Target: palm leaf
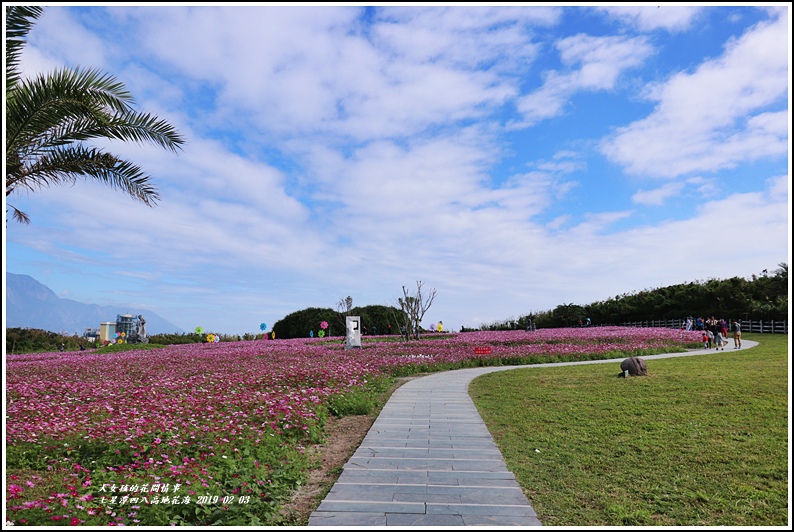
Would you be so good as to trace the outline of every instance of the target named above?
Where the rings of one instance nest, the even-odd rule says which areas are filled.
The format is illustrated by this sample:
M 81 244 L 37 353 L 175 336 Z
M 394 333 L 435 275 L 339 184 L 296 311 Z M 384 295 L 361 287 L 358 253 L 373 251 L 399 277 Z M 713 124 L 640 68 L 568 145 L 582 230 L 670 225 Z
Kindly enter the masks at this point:
M 25 38 L 30 30 L 35 20 L 41 15 L 43 8 L 39 6 L 6 6 L 6 71 L 7 83 L 6 92 L 8 93 L 14 86 L 19 79 L 19 74 L 18 67 L 21 50 L 25 43 Z
M 32 191 L 43 188 L 75 182 L 80 178 L 91 178 L 120 190 L 150 206 L 154 206 L 159 198 L 157 191 L 150 183 L 150 176 L 145 175 L 139 167 L 116 156 L 95 148 L 86 148 L 80 145 L 76 145 L 51 150 L 47 155 L 41 157 L 32 165 L 26 168 L 16 185 Z
M 176 152 L 180 150 L 185 141 L 172 125 L 150 114 L 138 112 L 133 107 L 133 98 L 121 81 L 96 69 L 62 68 L 28 79 L 21 79 L 18 72 L 19 55 L 33 21 L 42 12 L 40 7 L 11 6 L 7 12 L 7 75 L 6 110 L 6 196 L 19 189 L 35 190 L 88 178 L 97 180 L 122 191 L 149 206 L 155 205 L 159 197 L 148 176 L 137 166 L 114 155 L 87 145 L 88 141 L 99 138 L 151 144 Z M 26 223 L 30 222 L 25 214 L 11 205 L 14 219 Z

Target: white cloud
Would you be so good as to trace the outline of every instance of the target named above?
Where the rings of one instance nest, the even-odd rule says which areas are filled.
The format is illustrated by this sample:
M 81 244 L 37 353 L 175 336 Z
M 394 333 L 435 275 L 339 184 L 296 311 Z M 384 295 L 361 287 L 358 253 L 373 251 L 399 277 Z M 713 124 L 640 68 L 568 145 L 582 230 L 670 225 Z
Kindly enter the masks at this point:
M 558 115 L 564 111 L 564 106 L 575 93 L 585 91 L 611 90 L 615 88 L 619 76 L 627 70 L 640 66 L 653 50 L 644 38 L 632 38 L 620 36 L 600 37 L 579 34 L 559 40 L 556 45 L 564 65 L 579 69 L 562 72 L 554 71 L 544 72 L 544 85 L 535 91 L 518 99 L 516 108 L 523 116 L 525 127 Z
M 632 200 L 635 204 L 644 205 L 662 205 L 670 198 L 675 197 L 684 189 L 685 185 L 682 183 L 669 183 L 653 190 L 640 190 L 632 196 Z
M 33 23 L 34 30 L 27 35 L 29 44 L 24 47 L 24 62 L 27 75 L 30 67 L 34 65 L 29 54 L 34 54 L 37 49 L 46 49 L 48 53 L 46 65 L 34 66 L 32 70 L 41 71 L 50 71 L 54 68 L 66 65 L 75 65 L 88 66 L 95 68 L 105 68 L 108 63 L 108 49 L 105 43 L 96 35 L 74 20 L 68 11 L 55 7 L 47 7 L 44 14 Z
M 619 129 L 615 135 L 605 140 L 602 149 L 609 158 L 625 167 L 629 172 L 664 177 L 673 177 L 694 172 L 710 172 L 762 157 L 785 155 L 788 147 L 787 111 L 768 111 L 771 105 L 785 105 L 789 77 L 787 56 L 773 52 L 790 40 L 787 20 L 782 17 L 773 22 L 760 24 L 727 46 L 725 54 L 719 58 L 702 64 L 692 73 L 678 73 L 652 90 L 652 97 L 659 102 L 653 113 L 647 117 Z
M 771 178 L 767 180 L 767 184 L 769 187 L 769 196 L 779 202 L 784 200 L 788 197 L 790 203 L 790 188 L 791 176 L 776 176 L 778 177 Z
M 503 9 L 477 8 L 379 9 L 371 27 L 365 31 L 357 21 L 361 8 L 328 7 L 320 10 L 309 7 L 228 9 L 219 7 L 188 10 L 146 9 L 133 11 L 142 20 L 148 20 L 142 42 L 153 55 L 167 62 L 180 74 L 218 88 L 217 106 L 236 121 L 255 124 L 267 139 L 314 132 L 349 135 L 361 140 L 413 134 L 430 126 L 483 117 L 486 109 L 500 106 L 516 94 L 513 78 L 517 69 L 525 70 L 538 52 L 526 27 L 532 24 L 549 25 L 558 19 L 558 8 Z
M 700 6 L 680 6 L 661 4 L 662 5 L 639 6 L 619 6 L 601 7 L 595 8 L 626 24 L 632 26 L 642 31 L 652 31 L 658 29 L 663 29 L 670 32 L 676 32 L 688 30 L 704 8 Z
M 551 26 L 557 23 L 562 13 L 561 8 L 549 7 L 445 7 L 416 7 L 397 7 L 381 9 L 372 33 L 374 42 L 398 57 L 404 57 L 413 62 L 440 62 L 444 64 L 472 68 L 476 68 L 495 62 L 514 68 L 523 68 L 534 59 L 538 52 L 537 47 L 529 38 L 530 28 Z

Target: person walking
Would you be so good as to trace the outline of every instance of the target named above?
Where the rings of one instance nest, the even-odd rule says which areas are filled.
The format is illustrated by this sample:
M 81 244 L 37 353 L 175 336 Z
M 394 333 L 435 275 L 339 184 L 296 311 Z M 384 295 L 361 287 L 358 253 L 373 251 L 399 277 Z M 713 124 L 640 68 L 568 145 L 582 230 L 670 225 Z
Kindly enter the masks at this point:
M 716 328 L 714 333 L 716 350 L 723 350 L 724 352 L 724 346 L 722 332 L 719 328 Z
M 741 324 L 737 320 L 733 320 L 732 325 L 733 337 L 735 346 L 734 349 L 741 349 Z
M 717 337 L 720 332 L 719 323 L 714 316 L 712 316 L 706 320 L 706 326 L 708 330 L 711 334 L 710 337 L 714 346 L 718 350 L 722 346 L 718 344 Z

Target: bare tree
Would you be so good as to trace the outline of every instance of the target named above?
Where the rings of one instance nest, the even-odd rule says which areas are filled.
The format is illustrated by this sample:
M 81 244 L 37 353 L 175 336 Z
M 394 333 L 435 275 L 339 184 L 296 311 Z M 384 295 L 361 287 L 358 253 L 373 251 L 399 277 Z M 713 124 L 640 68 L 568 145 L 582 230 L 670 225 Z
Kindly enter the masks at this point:
M 345 315 L 350 315 L 352 308 L 353 300 L 351 296 L 347 296 L 347 297 L 339 300 L 336 305 L 337 311 Z
M 410 293 L 403 285 L 403 297 L 398 299 L 398 303 L 402 313 L 401 320 L 401 332 L 404 340 L 420 339 L 421 323 L 423 317 L 432 304 L 437 294 L 436 289 L 431 289 L 423 292 L 424 287 L 422 281 L 416 281 L 416 292 Z
M 347 326 L 346 323 L 346 317 L 352 315 L 353 301 L 352 296 L 348 296 L 339 300 L 336 305 L 336 308 L 340 322 L 342 332 L 345 331 Z

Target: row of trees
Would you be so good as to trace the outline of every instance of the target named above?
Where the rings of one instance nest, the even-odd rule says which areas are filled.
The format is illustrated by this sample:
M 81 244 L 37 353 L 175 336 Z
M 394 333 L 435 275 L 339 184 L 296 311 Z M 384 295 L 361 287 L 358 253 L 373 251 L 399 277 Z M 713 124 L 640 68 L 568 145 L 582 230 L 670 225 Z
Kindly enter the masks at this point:
M 70 336 L 44 330 L 36 329 L 11 328 L 6 330 L 6 353 L 10 354 L 17 353 L 28 353 L 52 351 L 56 351 L 63 345 L 65 350 L 72 351 L 79 350 L 81 346 L 85 346 L 90 345 L 85 338 L 79 337 L 75 335 Z
M 770 274 L 767 270 L 748 279 L 737 277 L 721 280 L 713 279 L 669 286 L 616 296 L 606 300 L 584 305 L 560 304 L 552 310 L 542 311 L 483 325 L 482 330 L 526 329 L 530 319 L 535 326 L 545 328 L 578 326 L 589 318 L 593 324 L 618 324 L 626 322 L 677 319 L 715 316 L 726 319 L 782 321 L 788 319 L 789 308 L 788 295 L 788 265 L 780 262 L 779 268 Z
M 767 270 L 748 279 L 737 277 L 721 280 L 696 281 L 621 295 L 585 305 L 561 304 L 552 310 L 542 311 L 483 325 L 480 330 L 493 330 L 571 327 L 590 323 L 599 325 L 631 322 L 716 316 L 725 319 L 782 321 L 787 319 L 789 311 L 788 292 L 788 265 L 782 262 L 771 275 Z M 358 315 L 371 332 L 386 333 L 390 324 L 396 324 L 399 329 L 391 329 L 406 340 L 419 338 L 422 331 L 421 321 L 436 297 L 436 289 L 427 290 L 421 281 L 417 281 L 415 291 L 411 292 L 402 286 L 403 296 L 397 299 L 397 307 L 376 306 L 353 308 L 351 296 L 340 300 L 335 311 L 331 309 L 308 309 L 291 314 L 273 327 L 278 336 L 284 338 L 306 336 L 309 330 L 322 320 L 337 324 L 338 331 L 333 334 L 345 334 L 345 316 Z
M 328 324 L 328 329 L 324 329 L 324 335 L 346 335 L 346 316 L 359 316 L 364 334 L 398 334 L 405 340 L 419 339 L 423 331 L 421 323 L 425 314 L 432 304 L 437 294 L 436 289 L 427 289 L 422 281 L 417 281 L 415 291 L 402 286 L 402 297 L 397 297 L 397 306 L 373 305 L 362 307 L 354 307 L 351 295 L 339 300 L 336 305 L 336 310 L 328 308 L 309 308 L 295 312 L 276 322 L 272 329 L 278 338 L 293 338 L 304 337 L 319 333 L 319 324 L 324 322 Z
M 6 333 L 6 353 L 11 354 L 45 352 L 58 351 L 63 345 L 64 351 L 76 351 L 84 349 L 89 352 L 104 345 L 97 340 L 91 341 L 83 336 L 65 334 L 31 328 L 7 328 Z M 206 343 L 208 333 L 191 333 L 163 333 L 148 336 L 148 346 Z M 213 333 L 222 342 L 263 339 L 264 335 L 248 333 L 241 335 L 232 335 Z M 130 348 L 136 347 L 140 348 L 142 344 L 130 344 Z
M 312 307 L 291 313 L 275 323 L 271 330 L 276 333 L 276 338 L 292 338 L 309 337 L 312 333 L 316 337 L 322 329 L 327 336 L 344 336 L 346 332 L 345 316 L 360 316 L 362 327 L 366 327 L 366 332 L 373 334 L 387 334 L 391 332 L 395 334 L 400 334 L 400 326 L 396 318 L 399 309 L 392 307 L 380 305 L 373 305 L 361 307 L 355 307 L 351 306 L 341 311 L 328 308 L 320 308 Z M 323 330 L 319 325 L 324 322 L 328 324 L 328 328 Z

